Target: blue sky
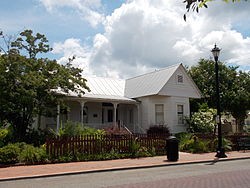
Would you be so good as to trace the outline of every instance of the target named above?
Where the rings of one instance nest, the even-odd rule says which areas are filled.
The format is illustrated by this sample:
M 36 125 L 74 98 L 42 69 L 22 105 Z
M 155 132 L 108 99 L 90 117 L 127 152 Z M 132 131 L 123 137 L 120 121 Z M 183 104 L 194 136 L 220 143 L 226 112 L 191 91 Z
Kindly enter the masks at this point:
M 195 65 L 200 58 L 211 58 L 210 50 L 216 42 L 222 50 L 220 60 L 230 65 L 239 65 L 241 70 L 250 71 L 250 3 L 243 1 L 235 4 L 216 1 L 208 4 L 209 9 L 201 9 L 199 14 L 191 13 L 187 14 L 187 22 L 184 22 L 183 15 L 185 12 L 185 6 L 182 1 L 150 0 L 17 0 L 13 1 L 9 0 L 1 0 L 0 5 L 0 29 L 6 34 L 13 35 L 25 29 L 29 29 L 46 35 L 53 50 L 50 54 L 46 54 L 50 58 L 57 59 L 59 63 L 65 63 L 69 57 L 76 56 L 74 65 L 83 69 L 84 74 L 91 75 L 126 78 L 178 63 L 182 63 L 189 66 Z

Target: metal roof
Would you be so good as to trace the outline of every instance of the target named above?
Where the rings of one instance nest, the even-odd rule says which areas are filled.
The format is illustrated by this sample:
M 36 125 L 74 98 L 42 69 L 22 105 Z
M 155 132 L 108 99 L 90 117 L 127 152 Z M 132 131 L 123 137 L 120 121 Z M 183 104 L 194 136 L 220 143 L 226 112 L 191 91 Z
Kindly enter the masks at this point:
M 83 76 L 87 80 L 86 85 L 89 87 L 91 91 L 84 90 L 85 94 L 80 96 L 81 99 L 94 101 L 95 100 L 112 101 L 135 102 L 134 98 L 153 95 L 157 95 L 167 83 L 171 77 L 176 71 L 179 67 L 183 67 L 182 64 L 178 64 L 172 66 L 142 75 L 132 78 L 126 80 L 110 78 Z M 80 97 L 77 93 L 70 91 L 66 96 L 75 97 Z M 199 93 L 197 86 L 196 88 Z M 196 86 L 194 82 L 194 86 Z M 56 91 L 59 92 L 60 90 Z
M 111 78 L 95 77 L 84 77 L 87 81 L 87 85 L 90 89 L 91 90 L 90 92 L 86 92 L 86 94 L 99 95 L 103 95 L 120 96 L 124 96 L 125 80 Z
M 63 92 L 61 88 L 56 89 L 51 91 L 54 91 L 61 94 L 62 94 L 68 97 L 73 98 L 89 101 L 111 101 L 118 102 L 133 103 L 137 102 L 135 100 L 128 98 L 124 96 L 125 80 L 109 78 L 97 77 L 82 76 L 87 80 L 86 84 L 90 89 L 90 91 L 85 90 L 87 89 L 82 88 L 82 90 L 86 93 L 84 94 L 80 94 L 76 92 L 70 91 L 67 93 Z
M 83 98 L 100 99 L 111 100 L 124 101 L 131 102 L 135 100 L 128 98 L 124 96 L 125 84 L 125 80 L 111 78 L 95 77 L 85 77 L 87 76 L 83 77 L 87 80 L 87 85 L 90 89 L 91 90 L 90 92 L 86 91 L 84 95 L 82 96 Z
M 155 95 L 159 93 L 159 92 L 168 81 L 170 78 L 181 64 L 178 64 L 162 69 L 132 78 L 126 80 L 125 89 L 125 96 L 129 98 L 135 98 L 144 96 Z

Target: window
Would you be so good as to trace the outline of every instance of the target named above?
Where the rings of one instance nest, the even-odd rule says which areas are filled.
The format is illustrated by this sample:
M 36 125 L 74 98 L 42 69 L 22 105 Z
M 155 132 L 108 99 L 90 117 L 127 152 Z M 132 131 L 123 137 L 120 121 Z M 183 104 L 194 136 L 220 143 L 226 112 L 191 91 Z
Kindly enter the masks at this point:
M 177 83 L 183 83 L 183 75 L 177 75 Z
M 177 105 L 177 112 L 178 124 L 184 124 L 184 106 L 182 105 Z
M 162 104 L 155 104 L 155 123 L 158 124 L 163 124 L 164 122 L 164 105 Z

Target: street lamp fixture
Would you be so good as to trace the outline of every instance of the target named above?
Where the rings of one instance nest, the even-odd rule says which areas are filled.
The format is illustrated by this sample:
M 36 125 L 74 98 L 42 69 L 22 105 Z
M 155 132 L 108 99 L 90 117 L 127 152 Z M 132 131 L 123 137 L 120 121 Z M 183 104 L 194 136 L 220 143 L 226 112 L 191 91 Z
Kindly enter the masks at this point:
M 226 158 L 225 150 L 222 145 L 222 137 L 221 120 L 221 115 L 220 102 L 220 98 L 219 81 L 219 76 L 218 71 L 219 73 L 218 66 L 218 60 L 221 48 L 220 50 L 215 44 L 214 48 L 211 51 L 214 57 L 215 62 L 215 66 L 216 82 L 216 96 L 217 114 L 216 121 L 218 129 L 218 146 L 217 150 L 216 155 L 215 157 L 222 158 Z

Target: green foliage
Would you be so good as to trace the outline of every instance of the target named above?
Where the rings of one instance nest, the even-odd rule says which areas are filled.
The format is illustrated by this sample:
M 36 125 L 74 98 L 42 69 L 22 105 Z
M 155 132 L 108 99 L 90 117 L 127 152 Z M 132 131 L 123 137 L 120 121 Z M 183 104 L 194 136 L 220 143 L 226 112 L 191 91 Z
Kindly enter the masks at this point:
M 194 133 L 181 132 L 176 134 L 175 133 L 175 137 L 179 140 L 179 145 L 181 149 L 182 147 L 182 145 L 192 138 L 193 134 Z
M 24 143 L 17 143 L 13 144 L 9 144 L 1 148 L 0 149 L 0 163 L 3 164 L 11 164 L 19 162 L 19 159 L 20 153 L 23 147 Z
M 192 133 L 186 133 L 182 132 L 184 133 L 179 133 L 175 135 L 178 140 L 180 141 L 179 143 L 179 147 L 180 151 L 182 151 L 194 153 L 198 153 L 215 152 L 218 146 L 218 140 L 217 138 L 213 139 L 206 139 L 200 138 L 194 134 Z M 230 140 L 223 138 L 222 143 L 222 144 L 226 151 L 231 151 L 232 149 L 232 143 Z
M 250 125 L 244 125 L 243 128 L 243 132 L 248 133 L 250 133 Z
M 196 66 L 192 66 L 188 71 L 188 72 L 202 93 L 203 98 L 199 102 L 203 103 L 207 103 L 210 108 L 216 108 L 216 99 L 215 78 L 215 68 L 214 61 L 211 60 L 201 59 Z M 219 68 L 220 88 L 222 100 L 221 99 L 222 105 L 221 104 L 222 109 L 225 109 L 223 97 L 223 95 L 227 93 L 232 85 L 234 81 L 235 76 L 237 73 L 236 71 L 238 67 L 228 67 L 224 64 L 220 62 L 218 62 Z
M 153 125 L 155 126 L 150 126 L 148 130 L 147 131 L 147 135 L 159 135 L 161 134 L 166 135 L 167 138 L 170 134 L 170 131 L 168 127 L 167 126 L 159 125 Z
M 51 137 L 53 135 L 47 130 L 45 130 L 39 129 L 30 128 L 28 129 L 27 130 L 25 138 L 25 142 L 28 144 L 31 144 L 36 147 L 38 147 L 44 144 L 46 140 L 47 137 Z
M 214 131 L 216 123 L 215 121 L 216 111 L 215 109 L 209 109 L 205 111 L 201 109 L 200 111 L 193 114 L 191 118 L 187 120 L 187 122 L 189 125 L 189 131 L 195 133 L 211 133 Z
M 17 38 L 16 41 L 12 42 L 11 45 L 11 46 L 16 48 L 19 50 L 26 50 L 27 53 L 28 51 L 29 57 L 30 58 L 35 58 L 38 53 L 44 53 L 48 52 L 52 50 L 53 49 L 49 47 L 47 38 L 43 35 L 39 33 L 38 33 L 34 36 L 32 30 L 25 30 L 20 33 L 20 37 Z
M 222 144 L 223 148 L 227 151 L 232 151 L 232 149 L 233 143 L 229 140 L 225 138 L 222 138 Z M 216 150 L 218 146 L 218 138 L 215 139 L 211 141 L 210 140 L 209 146 L 211 151 L 216 151 Z
M 187 12 L 191 11 L 190 10 L 194 12 L 194 11 L 198 13 L 199 13 L 199 9 L 204 7 L 207 8 L 208 8 L 208 7 L 207 3 L 212 1 L 214 0 L 184 0 L 183 3 L 185 3 L 186 7 L 185 7 Z M 223 0 L 221 1 L 228 2 L 240 2 L 240 0 Z M 186 22 L 186 14 L 184 14 L 184 17 L 183 17 Z M 248 0 L 244 0 L 246 1 Z
M 68 121 L 64 124 L 64 126 L 61 125 L 61 126 L 58 133 L 57 134 L 54 130 L 50 130 L 54 135 L 63 136 L 72 136 L 89 135 L 94 135 L 101 136 L 105 134 L 105 131 L 103 130 L 93 128 L 85 126 L 78 122 Z
M 3 164 L 10 164 L 22 162 L 22 163 L 33 164 L 39 162 L 44 162 L 48 160 L 48 157 L 46 153 L 45 147 L 35 147 L 26 143 L 22 142 L 23 143 L 19 143 L 9 144 L 1 148 L 0 149 L 0 163 Z
M 45 147 L 35 147 L 31 145 L 25 144 L 27 145 L 24 145 L 23 149 L 20 154 L 19 157 L 19 161 L 27 164 L 31 164 L 43 162 L 47 162 L 46 161 L 48 157 L 46 153 Z
M 138 157 L 136 158 L 141 157 L 152 157 L 152 152 L 150 152 L 150 150 L 146 147 L 140 147 L 138 151 L 136 153 L 135 157 Z
M 86 85 L 86 80 L 81 75 L 82 70 L 71 66 L 71 61 L 65 65 L 60 65 L 54 60 L 50 60 L 46 58 L 36 58 L 36 54 L 47 52 L 52 49 L 49 48 L 48 41 L 45 36 L 39 33 L 35 34 L 30 30 L 22 31 L 16 41 L 12 41 L 6 47 L 0 46 L 3 53 L 0 54 L 0 114 L 1 112 L 0 123 L 6 120 L 13 125 L 13 137 L 17 141 L 21 141 L 25 140 L 27 129 L 32 125 L 34 117 L 38 116 L 47 115 L 50 107 L 55 107 L 58 103 L 62 103 L 61 98 L 70 91 L 78 93 L 80 95 L 85 93 L 83 89 L 90 90 Z M 4 36 L 1 31 L 1 38 L 5 41 L 10 41 Z M 24 49 L 28 53 L 22 53 Z
M 61 162 L 68 162 L 77 161 L 75 159 L 76 157 L 72 154 L 74 153 L 70 152 L 62 156 L 59 156 L 58 161 Z
M 132 158 L 137 157 L 137 152 L 138 152 L 140 148 L 140 144 L 135 140 L 137 139 L 133 140 L 130 146 L 131 156 Z
M 250 84 L 249 86 L 250 78 L 250 73 L 248 72 L 237 71 L 238 67 L 233 67 L 227 66 L 221 62 L 219 62 L 219 68 L 220 90 L 220 103 L 222 112 L 230 112 L 236 120 L 237 125 L 242 125 L 248 109 L 250 109 Z M 198 100 L 192 101 L 191 106 L 197 108 L 198 105 L 194 103 L 205 103 L 211 108 L 216 108 L 216 100 L 215 77 L 214 62 L 210 60 L 201 59 L 197 65 L 190 68 L 188 72 L 201 91 L 204 98 Z M 190 110 L 194 111 L 193 109 Z
M 175 136 L 179 141 L 179 149 L 182 151 L 184 151 L 184 149 L 186 146 L 185 147 L 186 143 L 187 143 L 192 139 L 193 135 L 192 133 L 182 132 L 180 133 L 175 134 Z
M 203 153 L 208 152 L 210 151 L 208 147 L 208 141 L 202 140 L 201 140 L 197 137 L 196 136 L 192 136 L 189 140 L 187 140 L 180 145 L 180 149 L 181 151 L 185 151 L 193 153 Z
M 0 147 L 2 147 L 8 143 L 11 139 L 13 131 L 12 127 L 10 123 L 7 122 L 9 121 L 3 121 L 1 125 L 0 123 Z
M 2 145 L 1 146 L 3 139 L 7 136 L 9 131 L 7 131 L 9 130 L 5 128 L 1 128 L 0 131 L 0 148 Z
M 130 156 L 131 158 L 146 157 L 150 157 L 155 156 L 156 153 L 155 150 L 154 146 L 153 148 L 148 148 L 140 145 L 136 140 L 137 139 L 133 140 L 130 146 L 130 152 L 131 150 Z
M 236 123 L 242 131 L 244 123 L 244 119 L 247 117 L 247 113 L 250 108 L 250 72 L 245 72 L 239 71 L 237 75 L 234 80 L 234 84 L 231 86 L 231 90 L 226 93 L 225 96 L 226 106 L 227 110 L 231 113 L 236 120 Z
M 61 156 L 57 159 L 52 159 L 53 161 L 62 162 L 82 161 L 93 161 L 108 160 L 121 159 L 130 157 L 130 154 L 119 153 L 119 152 L 113 149 L 108 153 L 91 154 L 76 152 L 78 153 L 72 154 L 74 153 L 70 152 L 62 156 Z
M 121 159 L 129 157 L 129 155 L 128 154 L 120 153 L 117 151 L 113 149 L 108 153 L 92 154 L 81 154 L 77 155 L 82 157 L 79 157 L 80 160 L 78 161 L 91 161 L 104 160 L 108 160 Z

